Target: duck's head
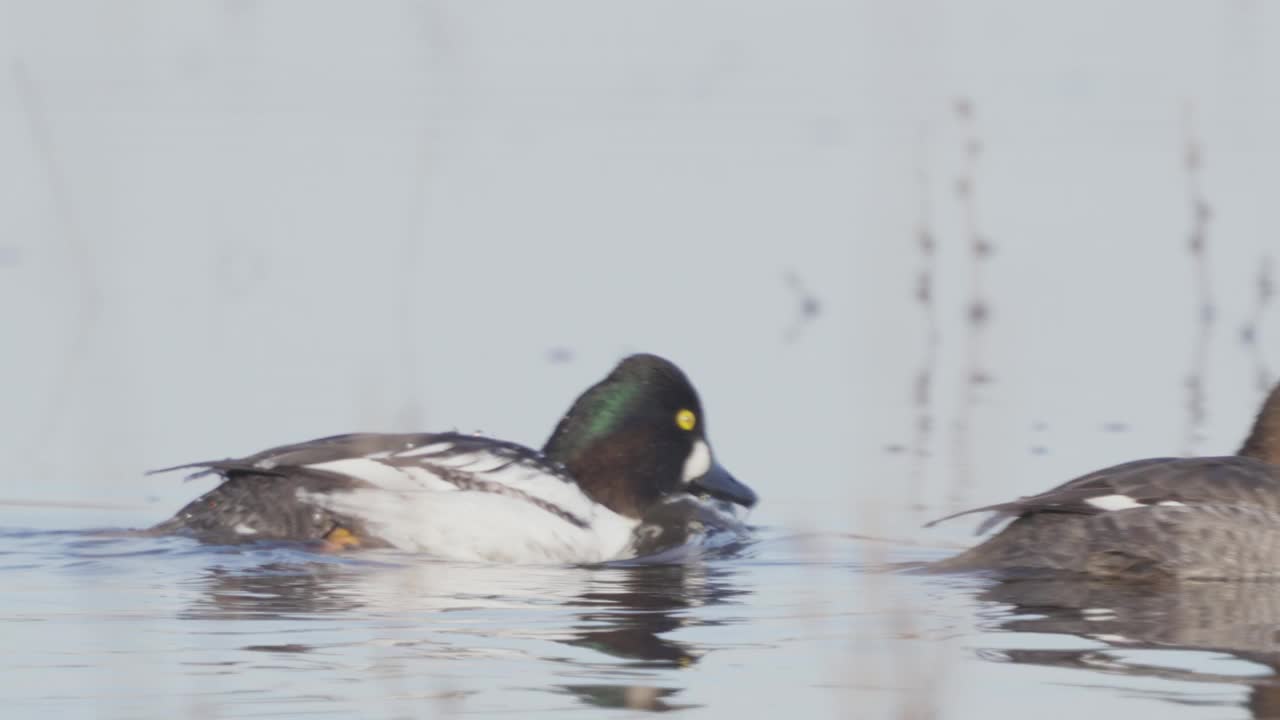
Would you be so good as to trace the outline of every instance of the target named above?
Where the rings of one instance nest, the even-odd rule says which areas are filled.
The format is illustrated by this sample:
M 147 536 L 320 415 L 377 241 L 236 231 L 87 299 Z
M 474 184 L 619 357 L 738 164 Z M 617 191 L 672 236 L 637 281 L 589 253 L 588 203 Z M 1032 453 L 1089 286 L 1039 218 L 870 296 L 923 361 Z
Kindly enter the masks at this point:
M 1260 408 L 1248 438 L 1238 452 L 1239 455 L 1253 457 L 1272 464 L 1280 464 L 1280 384 L 1276 384 L 1272 389 Z
M 682 371 L 669 361 L 654 355 L 638 354 L 623 359 L 607 377 L 584 392 L 558 424 L 542 450 L 546 456 L 563 464 L 592 498 L 620 514 L 637 519 L 659 502 L 682 495 L 707 496 L 750 508 L 758 501 L 755 492 L 735 479 L 717 463 L 706 435 L 706 420 L 696 392 Z

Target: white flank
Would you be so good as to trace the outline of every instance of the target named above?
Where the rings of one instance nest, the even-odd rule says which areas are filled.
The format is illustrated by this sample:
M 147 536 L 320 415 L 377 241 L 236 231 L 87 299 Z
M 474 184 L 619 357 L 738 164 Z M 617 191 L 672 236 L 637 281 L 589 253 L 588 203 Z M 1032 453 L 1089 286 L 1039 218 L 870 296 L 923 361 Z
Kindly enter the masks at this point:
M 377 489 L 359 489 L 348 491 L 314 494 L 299 490 L 299 500 L 360 518 L 372 533 L 401 550 L 426 553 L 452 560 L 522 563 L 595 563 L 624 556 L 630 548 L 637 521 L 616 514 L 582 496 L 578 505 L 591 507 L 589 512 L 574 514 L 586 523 L 584 528 L 518 496 L 480 491 L 428 492 L 396 492 Z M 556 478 L 546 479 L 562 485 L 577 488 Z
M 1158 503 L 1159 506 L 1174 507 L 1185 507 L 1185 504 L 1178 501 L 1169 500 L 1165 501 L 1162 501 Z
M 233 527 L 234 532 L 240 535 L 252 535 L 257 534 L 258 531 L 252 527 L 243 523 L 238 523 Z
M 435 455 L 453 448 L 451 443 L 439 443 L 391 455 L 398 460 L 411 455 L 417 462 L 399 467 L 367 457 L 319 463 L 308 467 L 359 479 L 375 487 L 317 493 L 299 492 L 299 499 L 309 504 L 359 518 L 371 532 L 397 548 L 456 560 L 514 562 L 599 562 L 623 557 L 631 550 L 637 521 L 618 515 L 588 498 L 577 484 L 549 474 L 532 465 L 515 462 L 508 456 L 483 451 Z M 701 464 L 700 474 L 710 467 L 710 452 L 702 442 L 686 463 L 686 470 Z M 463 473 L 472 483 L 449 482 L 440 472 Z
M 702 440 L 698 440 L 691 450 L 683 466 L 682 479 L 685 484 L 705 474 L 711 468 L 711 455 L 708 445 Z
M 1135 501 L 1131 496 L 1116 494 L 1088 498 L 1086 502 L 1095 507 L 1105 511 L 1113 511 L 1141 507 L 1145 506 L 1142 503 Z

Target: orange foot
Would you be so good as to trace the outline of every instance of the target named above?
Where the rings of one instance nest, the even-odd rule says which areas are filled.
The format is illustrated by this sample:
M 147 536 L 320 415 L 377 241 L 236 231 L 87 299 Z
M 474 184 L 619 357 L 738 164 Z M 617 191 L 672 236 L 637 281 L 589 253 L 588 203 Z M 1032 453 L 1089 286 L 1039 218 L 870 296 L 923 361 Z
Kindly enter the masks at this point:
M 336 527 L 324 536 L 324 551 L 336 552 L 360 547 L 361 543 L 358 537 L 345 528 L 340 527 Z

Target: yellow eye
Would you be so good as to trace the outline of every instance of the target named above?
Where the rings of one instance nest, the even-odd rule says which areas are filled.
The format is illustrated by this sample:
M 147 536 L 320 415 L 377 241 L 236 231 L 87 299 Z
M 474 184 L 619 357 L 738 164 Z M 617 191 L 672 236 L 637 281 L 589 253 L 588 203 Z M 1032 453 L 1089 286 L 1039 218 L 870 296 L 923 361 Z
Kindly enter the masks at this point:
M 695 426 L 697 421 L 696 416 L 693 412 L 687 409 L 682 409 L 676 414 L 675 419 L 677 425 L 681 428 L 687 431 L 691 431 Z

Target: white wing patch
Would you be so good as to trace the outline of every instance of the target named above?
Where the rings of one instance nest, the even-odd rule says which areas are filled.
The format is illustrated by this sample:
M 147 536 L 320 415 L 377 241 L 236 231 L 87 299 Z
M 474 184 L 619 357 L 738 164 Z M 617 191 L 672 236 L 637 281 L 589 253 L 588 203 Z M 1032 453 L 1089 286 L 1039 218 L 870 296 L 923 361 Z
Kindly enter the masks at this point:
M 705 441 L 699 439 L 694 445 L 684 463 L 682 475 L 682 481 L 687 484 L 693 480 L 706 474 L 711 466 L 711 453 Z
M 1107 495 L 1085 499 L 1086 503 L 1104 511 L 1111 511 L 1141 507 L 1145 505 L 1135 500 L 1130 496 L 1118 494 Z

